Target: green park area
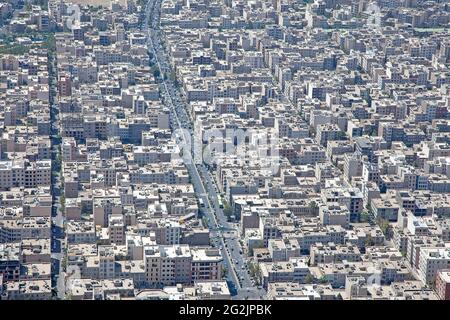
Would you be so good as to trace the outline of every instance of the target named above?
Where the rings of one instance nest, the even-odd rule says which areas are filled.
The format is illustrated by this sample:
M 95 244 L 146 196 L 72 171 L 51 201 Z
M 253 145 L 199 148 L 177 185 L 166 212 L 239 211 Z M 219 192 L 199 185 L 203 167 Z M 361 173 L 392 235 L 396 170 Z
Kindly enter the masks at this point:
M 40 33 L 36 32 L 25 35 L 33 41 L 31 45 L 18 43 L 16 39 L 23 35 L 11 35 L 4 37 L 0 39 L 0 54 L 4 54 L 21 55 L 28 53 L 31 49 L 36 48 L 40 48 L 44 49 L 53 50 L 56 48 L 54 35 L 50 33 Z

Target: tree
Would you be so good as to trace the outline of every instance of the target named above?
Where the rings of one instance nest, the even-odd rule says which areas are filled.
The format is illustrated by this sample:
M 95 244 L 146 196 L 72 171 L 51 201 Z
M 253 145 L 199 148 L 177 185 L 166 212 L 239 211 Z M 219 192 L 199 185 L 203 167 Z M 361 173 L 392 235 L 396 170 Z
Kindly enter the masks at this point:
M 387 233 L 386 232 L 389 226 L 389 224 L 387 220 L 382 218 L 378 218 L 377 222 L 380 228 L 383 232 L 383 233 Z
M 305 278 L 305 280 L 304 280 L 306 284 L 308 284 L 313 283 L 313 282 L 315 278 L 310 274 L 308 274 Z
M 380 217 L 377 219 L 377 223 L 383 233 L 386 237 L 387 238 L 391 237 L 390 236 L 391 227 L 388 220 Z
M 226 278 L 226 274 L 227 275 L 229 270 L 228 269 L 227 267 L 223 266 L 222 267 L 222 277 L 225 278 Z
M 265 246 L 264 247 L 264 242 L 263 240 L 259 240 L 255 245 L 250 248 L 249 252 L 249 256 L 253 256 L 253 250 L 259 248 L 264 248 Z
M 169 78 L 170 80 L 175 82 L 175 84 L 177 83 L 176 76 L 175 72 L 173 71 L 172 70 L 169 74 Z
M 64 255 L 64 257 L 62 261 L 61 262 L 61 268 L 65 271 L 66 271 L 67 265 L 67 255 Z
M 365 210 L 361 213 L 360 218 L 360 222 L 370 222 L 371 218 L 371 217 L 370 213 L 366 210 Z
M 369 234 L 365 240 L 365 245 L 366 247 L 371 246 L 375 245 L 374 244 L 374 242 L 372 236 Z
M 232 214 L 232 209 L 228 202 L 226 201 L 224 201 L 224 207 L 223 211 L 225 215 L 225 216 L 230 217 Z
M 309 205 L 310 211 L 311 215 L 312 214 L 316 213 L 319 207 L 318 206 L 316 202 L 315 201 L 311 201 Z
M 324 274 L 319 280 L 320 283 L 323 284 L 328 283 L 328 280 L 326 276 Z
M 202 223 L 205 228 L 207 228 L 209 225 L 208 221 L 209 223 L 209 221 L 207 217 L 205 216 L 203 217 L 202 218 Z
M 65 196 L 63 195 L 61 195 L 60 198 L 61 211 L 64 212 L 65 210 Z
M 144 0 L 137 0 L 136 5 L 140 6 L 145 7 L 146 3 L 146 1 Z
M 18 44 L 14 44 L 12 45 L 8 45 L 0 47 L 0 54 L 1 54 L 22 55 L 26 53 L 28 53 L 30 48 L 26 46 Z
M 46 49 L 53 52 L 56 50 L 56 42 L 55 38 L 53 34 L 49 34 L 45 36 L 45 39 L 42 45 L 42 48 Z
M 115 256 L 116 261 L 125 261 L 129 258 L 128 257 L 126 254 L 120 253 Z
M 257 284 L 259 285 L 261 276 L 261 270 L 259 264 L 253 262 L 249 262 L 249 264 L 248 264 L 250 276 L 254 279 Z

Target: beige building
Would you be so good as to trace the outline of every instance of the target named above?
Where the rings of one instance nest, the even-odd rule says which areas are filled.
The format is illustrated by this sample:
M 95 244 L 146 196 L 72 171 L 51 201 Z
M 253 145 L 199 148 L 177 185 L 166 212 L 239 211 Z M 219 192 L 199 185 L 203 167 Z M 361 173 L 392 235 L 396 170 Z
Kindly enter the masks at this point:
M 29 280 L 27 281 L 7 282 L 5 291 L 4 289 L 3 297 L 7 300 L 50 300 L 52 297 L 50 280 Z

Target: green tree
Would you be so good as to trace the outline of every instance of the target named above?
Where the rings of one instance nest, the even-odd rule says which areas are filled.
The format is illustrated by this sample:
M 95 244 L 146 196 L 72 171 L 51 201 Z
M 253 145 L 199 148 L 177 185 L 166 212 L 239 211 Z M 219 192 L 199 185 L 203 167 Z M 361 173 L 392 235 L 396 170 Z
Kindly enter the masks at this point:
M 309 204 L 310 212 L 311 213 L 313 214 L 317 212 L 318 208 L 319 208 L 316 202 L 315 201 L 311 201 Z
M 203 218 L 202 216 L 202 222 L 204 227 L 208 227 L 208 218 L 204 216 Z
M 309 274 L 305 277 L 305 281 L 304 279 L 305 283 L 309 284 L 312 283 L 313 283 L 315 278 L 310 274 Z
M 260 283 L 261 275 L 261 271 L 260 267 L 258 263 L 250 262 L 249 262 L 248 266 L 250 275 L 255 281 L 259 286 Z
M 45 39 L 43 42 L 42 47 L 43 48 L 53 52 L 56 50 L 56 42 L 55 38 L 53 34 L 46 34 Z
M 377 223 L 384 235 L 388 238 L 390 237 L 391 227 L 388 220 L 380 217 L 377 219 Z
M 176 75 L 174 71 L 171 71 L 169 74 L 169 79 L 172 81 L 177 82 L 176 79 Z
M 64 257 L 62 261 L 61 262 L 61 267 L 65 272 L 67 268 L 67 255 L 64 255 Z
M 222 277 L 225 278 L 227 277 L 228 271 L 229 271 L 227 267 L 223 266 L 222 267 Z
M 61 211 L 64 212 L 65 210 L 65 196 L 63 195 L 61 195 L 60 198 Z
M 370 222 L 371 220 L 371 214 L 366 210 L 365 210 L 361 213 L 360 218 L 360 222 Z
M 224 207 L 223 211 L 225 215 L 225 216 L 230 217 L 232 214 L 232 209 L 228 202 L 226 201 L 224 201 Z
M 253 253 L 254 249 L 262 248 L 266 247 L 264 246 L 264 242 L 263 240 L 259 240 L 256 244 L 249 249 L 249 256 L 253 256 Z
M 374 242 L 372 236 L 369 234 L 365 240 L 365 244 L 366 248 L 368 246 L 373 246 L 374 244 Z
M 328 280 L 326 276 L 324 274 L 319 280 L 320 283 L 323 284 L 328 283 Z
M 11 44 L 13 45 L 8 44 L 0 47 L 0 54 L 1 54 L 22 55 L 28 53 L 30 49 L 30 47 L 18 44 Z

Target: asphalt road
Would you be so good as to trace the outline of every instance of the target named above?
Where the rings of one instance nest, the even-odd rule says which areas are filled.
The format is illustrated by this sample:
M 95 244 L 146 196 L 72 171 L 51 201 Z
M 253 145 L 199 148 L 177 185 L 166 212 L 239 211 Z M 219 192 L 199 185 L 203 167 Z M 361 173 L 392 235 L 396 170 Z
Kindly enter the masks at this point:
M 239 243 L 237 228 L 228 222 L 226 217 L 218 202 L 217 186 L 203 163 L 194 164 L 194 150 L 191 145 L 190 154 L 184 155 L 187 159 L 186 165 L 191 177 L 191 181 L 198 196 L 202 198 L 205 205 L 203 211 L 208 221 L 208 226 L 216 235 L 213 239 L 213 245 L 220 249 L 224 258 L 224 265 L 228 271 L 227 279 L 232 289 L 236 294 L 235 298 L 242 299 L 255 299 L 262 298 L 265 292 L 255 287 L 249 275 L 242 249 Z M 164 75 L 170 73 L 171 69 L 167 59 L 167 55 L 164 51 L 159 29 L 160 9 L 160 0 L 150 0 L 147 4 L 143 29 L 148 31 L 147 39 L 149 50 L 153 55 L 154 62 L 158 66 L 161 75 L 159 83 L 163 101 L 172 111 L 173 117 L 172 121 L 173 129 L 181 128 L 185 129 L 180 135 L 180 142 L 193 141 L 193 124 L 186 110 L 186 106 L 183 100 L 182 94 L 170 78 L 164 80 Z M 149 17 L 153 17 L 151 21 L 147 21 Z
M 52 288 L 56 298 L 63 299 L 65 296 L 65 288 L 64 271 L 62 265 L 64 259 L 66 244 L 64 237 L 64 219 L 60 203 L 61 189 L 61 167 L 57 160 L 59 156 L 61 140 L 59 137 L 59 111 L 55 101 L 57 93 L 56 82 L 56 61 L 54 60 L 50 67 L 50 112 L 52 153 L 52 176 L 51 180 L 52 186 L 52 207 L 51 230 L 51 252 Z

